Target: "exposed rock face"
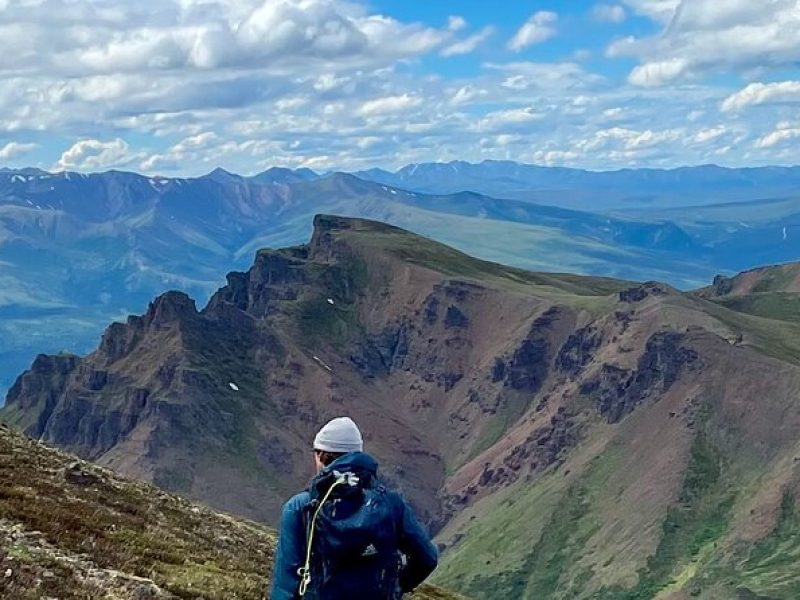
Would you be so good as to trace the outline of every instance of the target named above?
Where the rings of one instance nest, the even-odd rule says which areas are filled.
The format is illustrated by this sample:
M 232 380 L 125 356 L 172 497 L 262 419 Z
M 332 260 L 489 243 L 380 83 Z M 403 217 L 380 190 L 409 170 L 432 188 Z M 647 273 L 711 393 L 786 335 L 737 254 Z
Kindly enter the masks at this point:
M 669 293 L 669 288 L 665 285 L 653 282 L 649 282 L 642 285 L 624 290 L 619 293 L 619 298 L 621 302 L 630 303 L 635 303 L 640 302 L 649 297 L 655 297 L 664 296 Z
M 505 386 L 514 390 L 535 393 L 540 390 L 550 371 L 550 365 L 552 361 L 552 340 L 554 326 L 567 315 L 563 309 L 553 306 L 547 310 L 533 322 L 528 335 L 505 362 L 496 362 L 492 372 L 492 380 L 497 381 L 503 380 Z
M 714 295 L 723 296 L 730 294 L 733 290 L 735 286 L 735 283 L 733 279 L 722 275 L 718 275 L 714 277 L 713 284 Z
M 593 327 L 587 326 L 577 331 L 569 337 L 560 350 L 556 358 L 556 366 L 560 371 L 573 376 L 578 374 L 587 364 L 592 358 L 594 353 L 602 342 L 602 333 Z
M 567 413 L 565 408 L 561 407 L 556 414 L 552 416 L 547 426 L 534 430 L 526 439 L 524 443 L 516 447 L 504 460 L 505 465 L 513 472 L 521 471 L 526 468 L 530 471 L 541 471 L 551 466 L 564 456 L 579 440 L 575 418 Z
M 598 375 L 584 383 L 581 389 L 582 393 L 596 395 L 597 410 L 611 423 L 617 423 L 641 404 L 651 398 L 657 398 L 672 387 L 684 369 L 699 367 L 699 358 L 697 352 L 683 345 L 684 339 L 680 334 L 673 332 L 660 332 L 650 338 L 634 372 L 630 372 L 612 365 L 604 365 Z

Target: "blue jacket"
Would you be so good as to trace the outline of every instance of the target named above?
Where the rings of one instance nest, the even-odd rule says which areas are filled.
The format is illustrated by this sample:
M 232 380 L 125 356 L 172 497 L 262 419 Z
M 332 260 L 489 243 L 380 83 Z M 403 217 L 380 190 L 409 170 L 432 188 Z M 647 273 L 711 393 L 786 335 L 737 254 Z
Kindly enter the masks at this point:
M 307 544 L 303 513 L 311 498 L 309 492 L 304 491 L 291 498 L 283 507 L 281 520 L 279 541 L 276 551 L 272 582 L 271 600 L 296 600 L 300 598 L 298 592 L 300 580 L 298 569 L 304 565 Z M 412 510 L 399 494 L 389 491 L 393 501 L 399 538 L 399 550 L 406 556 L 406 564 L 400 575 L 400 587 L 403 592 L 411 592 L 436 568 L 438 561 L 438 551 L 416 518 Z M 326 470 L 335 468 L 339 471 L 357 471 L 360 477 L 376 478 L 378 463 L 369 455 L 359 452 L 344 455 L 329 465 Z

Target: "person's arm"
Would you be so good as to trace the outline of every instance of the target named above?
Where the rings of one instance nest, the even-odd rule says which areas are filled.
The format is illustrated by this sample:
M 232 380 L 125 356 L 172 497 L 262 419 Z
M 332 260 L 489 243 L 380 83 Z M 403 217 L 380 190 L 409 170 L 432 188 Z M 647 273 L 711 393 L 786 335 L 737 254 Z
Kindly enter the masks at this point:
M 304 552 L 306 544 L 302 510 L 307 502 L 307 494 L 303 493 L 296 496 L 289 500 L 283 507 L 280 525 L 279 539 L 275 554 L 270 600 L 296 600 L 300 597 L 298 593 L 300 580 L 297 570 L 303 566 L 305 558 Z
M 438 551 L 431 541 L 428 535 L 416 518 L 410 506 L 398 496 L 401 513 L 400 550 L 406 556 L 407 562 L 400 575 L 400 585 L 403 593 L 411 592 L 431 574 L 438 564 Z

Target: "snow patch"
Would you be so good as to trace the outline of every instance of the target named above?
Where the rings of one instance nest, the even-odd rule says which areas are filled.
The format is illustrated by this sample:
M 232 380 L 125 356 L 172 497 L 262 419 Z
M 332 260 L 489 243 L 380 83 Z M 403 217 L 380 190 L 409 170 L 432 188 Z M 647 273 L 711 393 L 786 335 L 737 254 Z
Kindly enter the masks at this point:
M 397 195 L 397 191 L 393 189 L 391 190 L 389 190 L 391 194 L 396 195 Z
M 327 298 L 327 302 L 331 305 L 334 305 L 335 303 L 333 299 L 331 298 Z
M 228 383 L 229 387 L 234 391 L 239 391 L 240 389 L 235 383 L 231 382 Z
M 317 356 L 313 354 L 312 358 L 328 371 L 331 372 L 333 371 L 331 367 L 329 366 Z
M 16 175 L 12 175 L 11 179 L 11 183 L 20 182 L 24 183 L 26 180 L 24 176 Z

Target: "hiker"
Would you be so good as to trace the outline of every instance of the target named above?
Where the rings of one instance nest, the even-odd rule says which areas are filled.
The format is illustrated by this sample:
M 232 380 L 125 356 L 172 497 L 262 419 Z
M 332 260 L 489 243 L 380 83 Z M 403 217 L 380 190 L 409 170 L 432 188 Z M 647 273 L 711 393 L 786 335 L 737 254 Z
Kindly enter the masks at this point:
M 271 600 L 394 600 L 417 587 L 437 566 L 438 553 L 409 506 L 398 493 L 388 490 L 377 482 L 378 462 L 363 451 L 362 436 L 356 424 L 346 416 L 329 421 L 316 435 L 313 447 L 317 473 L 308 490 L 295 495 L 283 507 L 273 575 Z

